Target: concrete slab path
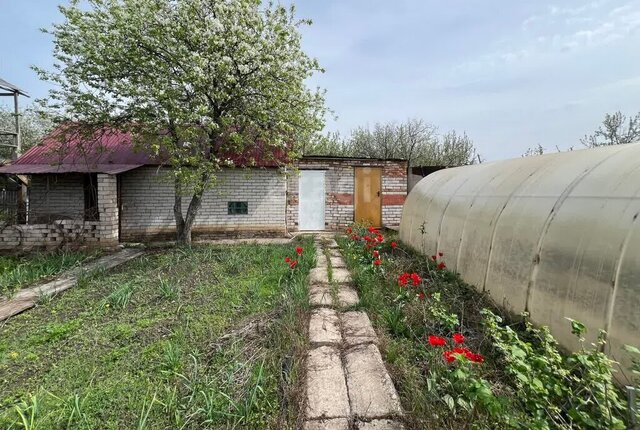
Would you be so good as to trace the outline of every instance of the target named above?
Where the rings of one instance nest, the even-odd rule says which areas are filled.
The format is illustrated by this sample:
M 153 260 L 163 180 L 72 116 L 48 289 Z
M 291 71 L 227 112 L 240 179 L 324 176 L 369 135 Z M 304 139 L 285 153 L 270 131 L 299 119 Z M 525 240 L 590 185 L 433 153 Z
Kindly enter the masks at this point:
M 309 323 L 310 349 L 307 356 L 306 405 L 304 430 L 343 430 L 358 429 L 381 430 L 403 430 L 402 418 L 403 413 L 397 393 L 377 347 L 378 339 L 366 312 L 349 310 L 359 302 L 357 291 L 353 288 L 351 275 L 345 265 L 337 243 L 333 238 L 315 236 L 317 266 L 309 274 L 309 299 L 313 309 Z

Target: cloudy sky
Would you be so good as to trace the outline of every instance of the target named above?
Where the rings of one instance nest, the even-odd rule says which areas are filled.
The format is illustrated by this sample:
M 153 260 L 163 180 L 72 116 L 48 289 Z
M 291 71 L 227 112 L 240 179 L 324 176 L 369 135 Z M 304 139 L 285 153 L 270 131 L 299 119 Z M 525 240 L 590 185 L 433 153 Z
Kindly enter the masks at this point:
M 628 114 L 640 112 L 640 0 L 555 1 L 461 0 L 297 0 L 299 16 L 313 19 L 314 25 L 304 29 L 304 45 L 308 52 L 319 59 L 326 72 L 312 82 L 326 89 L 328 104 L 339 118 L 328 123 L 328 129 L 348 133 L 353 127 L 383 121 L 401 121 L 408 117 L 419 117 L 437 125 L 442 132 L 451 129 L 467 132 L 474 140 L 484 158 L 491 160 L 518 156 L 529 147 L 540 144 L 549 150 L 579 146 L 579 138 L 596 128 L 605 113 L 620 110 Z M 0 0 L 0 76 L 39 97 L 46 95 L 47 88 L 28 67 L 33 64 L 48 67 L 51 63 L 51 41 L 37 30 L 59 19 L 54 0 Z

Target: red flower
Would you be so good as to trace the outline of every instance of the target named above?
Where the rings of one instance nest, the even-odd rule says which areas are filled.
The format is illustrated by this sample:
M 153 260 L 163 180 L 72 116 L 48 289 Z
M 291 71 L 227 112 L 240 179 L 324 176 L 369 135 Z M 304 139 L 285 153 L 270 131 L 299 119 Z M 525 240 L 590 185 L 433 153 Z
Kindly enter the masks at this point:
M 375 240 L 378 242 L 382 243 L 384 241 L 384 237 L 380 234 L 377 235 Z
M 454 333 L 452 337 L 455 343 L 460 344 L 462 344 L 463 343 L 465 339 L 463 335 L 460 333 Z
M 294 261 L 291 261 L 290 266 L 291 269 L 293 269 L 297 266 L 298 262 L 296 260 L 292 260 Z
M 351 238 L 355 241 L 359 240 L 360 239 L 359 236 L 354 234 L 354 235 L 351 236 Z
M 412 273 L 411 276 L 412 282 L 414 286 L 419 286 L 422 281 L 421 277 L 416 273 Z
M 449 363 L 453 363 L 455 360 L 455 356 L 454 356 L 452 351 L 451 351 L 448 350 L 443 352 L 443 356 L 446 362 Z
M 484 361 L 484 357 L 480 354 L 474 353 L 469 354 L 471 355 L 467 355 L 467 358 L 471 361 L 475 363 L 483 363 Z
M 437 260 L 437 256 L 436 255 L 432 255 L 431 258 L 434 262 L 435 261 Z
M 379 257 L 379 252 L 378 250 L 374 250 L 372 254 L 375 257 Z
M 439 252 L 438 255 L 441 257 L 443 257 L 444 253 L 443 255 L 443 252 Z
M 379 259 L 377 259 L 373 261 L 373 264 L 376 266 L 380 266 L 381 264 L 381 260 Z
M 368 230 L 371 233 L 375 233 L 377 234 L 378 232 L 376 228 L 374 227 L 369 227 Z
M 398 248 L 397 247 L 397 243 L 395 242 L 391 242 L 391 245 L 392 249 Z
M 438 336 L 434 336 L 432 335 L 428 337 L 429 344 L 432 346 L 445 346 L 446 344 L 446 339 L 443 339 L 445 338 Z
M 298 247 L 296 248 L 296 252 L 298 255 L 302 255 L 303 251 L 303 248 L 302 247 Z
M 288 257 L 285 257 L 285 261 L 286 263 L 290 263 L 292 261 L 290 257 L 286 256 Z
M 372 241 L 372 238 L 370 236 L 366 235 L 363 238 L 364 240 L 368 242 Z
M 419 300 L 425 300 L 426 296 L 424 292 L 420 292 L 418 295 Z
M 399 276 L 398 281 L 399 286 L 406 286 L 408 283 L 408 279 L 409 275 L 408 273 L 404 273 Z
M 353 231 L 351 227 L 348 227 L 346 231 L 348 235 L 352 234 Z
M 442 270 L 446 268 L 446 264 L 444 262 L 440 262 L 437 267 L 437 269 Z

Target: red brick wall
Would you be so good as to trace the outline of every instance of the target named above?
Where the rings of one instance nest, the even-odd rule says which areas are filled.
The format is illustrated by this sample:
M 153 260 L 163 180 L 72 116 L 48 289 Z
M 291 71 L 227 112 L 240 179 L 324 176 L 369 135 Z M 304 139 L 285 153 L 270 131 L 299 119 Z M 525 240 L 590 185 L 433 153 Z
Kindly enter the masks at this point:
M 304 158 L 297 163 L 298 170 L 325 170 L 326 199 L 325 204 L 325 229 L 336 231 L 345 229 L 354 219 L 354 167 L 382 167 L 382 215 L 383 225 L 389 227 L 397 227 L 400 222 L 401 211 L 407 192 L 407 166 L 405 161 L 319 158 Z M 287 205 L 287 224 L 290 231 L 298 231 L 298 171 L 291 174 L 288 180 Z

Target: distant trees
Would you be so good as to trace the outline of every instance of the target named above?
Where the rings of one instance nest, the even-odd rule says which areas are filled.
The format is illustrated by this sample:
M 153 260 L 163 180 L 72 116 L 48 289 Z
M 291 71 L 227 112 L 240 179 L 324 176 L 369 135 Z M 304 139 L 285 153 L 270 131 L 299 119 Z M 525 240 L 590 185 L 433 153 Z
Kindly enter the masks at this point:
M 612 114 L 606 114 L 601 126 L 592 134 L 586 135 L 581 139 L 581 143 L 588 147 L 595 147 L 631 143 L 640 140 L 640 112 L 633 117 L 628 118 L 619 111 Z
M 407 159 L 409 166 L 426 165 L 456 166 L 477 163 L 477 154 L 473 142 L 465 133 L 459 134 L 453 130 L 441 135 L 435 126 L 420 119 L 411 118 L 399 124 L 394 122 L 377 123 L 372 127 L 359 127 L 352 131 L 350 136 L 345 138 L 336 133 L 331 134 L 304 149 L 306 155 L 329 155 L 378 158 L 396 158 Z
M 22 153 L 23 152 L 41 142 L 42 138 L 52 129 L 52 122 L 47 118 L 34 111 L 33 109 L 28 108 L 20 111 Z M 15 129 L 15 124 L 14 111 L 4 106 L 0 105 L 0 131 L 8 131 L 13 132 Z M 0 160 L 4 159 L 6 160 L 12 158 L 13 148 L 0 145 Z M 0 136 L 0 143 L 5 144 L 13 144 L 13 136 Z
M 539 144 L 537 144 L 537 145 L 533 147 L 529 147 L 522 155 L 522 157 L 541 155 L 545 153 L 545 149 Z

